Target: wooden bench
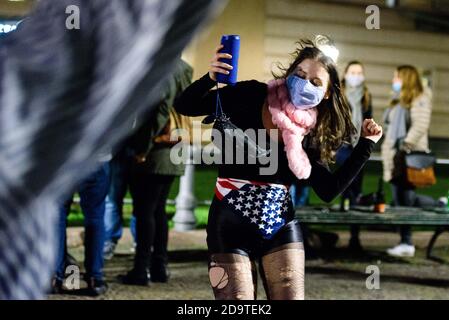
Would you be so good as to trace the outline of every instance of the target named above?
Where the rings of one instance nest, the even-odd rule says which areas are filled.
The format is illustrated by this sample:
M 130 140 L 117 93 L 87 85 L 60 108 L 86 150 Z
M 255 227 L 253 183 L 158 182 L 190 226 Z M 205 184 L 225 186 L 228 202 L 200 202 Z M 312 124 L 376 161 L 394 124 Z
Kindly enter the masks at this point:
M 368 207 L 357 207 L 347 212 L 342 212 L 338 210 L 326 207 L 304 207 L 296 210 L 296 216 L 302 223 L 307 224 L 332 225 L 392 225 L 399 226 L 403 225 L 418 226 L 432 226 L 437 228 L 427 247 L 427 258 L 440 261 L 442 260 L 432 255 L 432 250 L 437 239 L 442 232 L 449 231 L 449 212 L 445 209 L 425 209 L 402 207 L 393 207 L 387 208 L 386 212 L 381 214 L 375 213 Z

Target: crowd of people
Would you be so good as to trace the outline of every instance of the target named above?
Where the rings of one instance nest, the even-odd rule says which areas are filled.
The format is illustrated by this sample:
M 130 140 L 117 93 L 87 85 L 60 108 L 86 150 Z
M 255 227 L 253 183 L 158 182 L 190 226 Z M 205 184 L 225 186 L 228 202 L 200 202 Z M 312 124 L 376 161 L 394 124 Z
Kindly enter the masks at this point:
M 431 121 L 432 105 L 432 96 L 430 87 L 423 80 L 416 67 L 409 65 L 401 65 L 396 68 L 392 76 L 391 98 L 390 103 L 385 109 L 382 121 L 386 132 L 381 148 L 383 171 L 383 181 L 390 183 L 392 194 L 391 205 L 396 206 L 426 208 L 433 207 L 443 207 L 447 205 L 447 200 L 443 197 L 436 199 L 416 192 L 416 187 L 409 183 L 400 168 L 401 164 L 394 160 L 398 151 L 409 152 L 413 151 L 430 152 L 428 135 Z M 365 78 L 363 65 L 358 62 L 353 62 L 348 65 L 345 73 L 347 86 L 354 91 L 363 90 L 355 100 L 350 89 L 346 93 L 353 112 L 353 117 L 361 111 L 363 117 L 370 117 L 372 113 L 371 96 L 367 87 L 364 83 Z M 411 226 L 402 226 L 400 230 L 401 239 L 398 245 L 387 250 L 388 255 L 400 257 L 412 257 L 416 253 L 412 240 Z M 342 194 L 342 199 L 348 198 L 350 206 L 363 203 L 362 181 L 363 176 L 363 170 L 350 187 Z M 351 233 L 350 248 L 357 251 L 362 249 L 359 239 L 359 226 L 351 226 Z M 355 72 L 361 81 L 355 82 L 350 86 L 351 78 Z

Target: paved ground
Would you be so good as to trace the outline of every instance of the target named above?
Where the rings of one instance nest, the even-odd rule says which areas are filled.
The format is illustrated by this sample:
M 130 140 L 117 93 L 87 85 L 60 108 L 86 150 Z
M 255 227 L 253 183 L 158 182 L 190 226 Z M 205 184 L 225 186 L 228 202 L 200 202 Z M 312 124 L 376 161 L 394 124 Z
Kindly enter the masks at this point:
M 364 231 L 362 235 L 362 242 L 366 250 L 365 254 L 356 257 L 345 249 L 348 238 L 348 232 L 337 232 L 340 239 L 335 250 L 328 252 L 319 252 L 319 256 L 306 261 L 306 299 L 449 299 L 449 232 L 441 237 L 437 244 L 436 253 L 446 259 L 444 264 L 425 259 L 424 250 L 432 232 L 415 232 L 414 237 L 418 249 L 417 256 L 412 259 L 395 259 L 387 257 L 383 252 L 387 248 L 397 243 L 398 237 L 395 233 Z M 170 232 L 170 269 L 173 276 L 168 284 L 153 284 L 148 288 L 121 285 L 115 279 L 117 275 L 123 273 L 131 266 L 133 256 L 130 250 L 132 242 L 128 231 L 119 245 L 117 254 L 112 260 L 107 262 L 105 270 L 110 289 L 101 299 L 213 299 L 207 276 L 207 258 L 205 248 L 205 232 L 200 230 L 187 233 Z M 367 290 L 365 282 L 368 275 L 364 272 L 369 265 L 378 266 L 380 271 L 380 290 Z M 83 250 L 81 244 L 79 228 L 70 228 L 69 233 L 70 252 L 75 255 L 77 259 L 82 260 Z M 49 299 L 91 299 L 88 297 L 77 295 L 52 295 Z M 261 284 L 259 285 L 259 298 L 265 299 Z

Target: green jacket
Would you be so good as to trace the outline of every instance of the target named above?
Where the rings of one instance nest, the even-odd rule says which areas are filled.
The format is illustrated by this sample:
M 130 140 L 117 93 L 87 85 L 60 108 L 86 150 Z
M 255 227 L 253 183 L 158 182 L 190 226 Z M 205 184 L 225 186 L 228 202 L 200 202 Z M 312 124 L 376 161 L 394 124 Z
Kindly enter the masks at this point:
M 193 73 L 193 68 L 181 59 L 179 59 L 174 72 L 166 84 L 166 89 L 164 93 L 161 102 L 144 118 L 145 120 L 137 131 L 130 140 L 131 147 L 135 152 L 135 154 L 146 154 L 146 161 L 140 165 L 146 171 L 153 174 L 169 175 L 180 176 L 184 174 L 185 165 L 174 165 L 170 160 L 170 153 L 171 147 L 170 145 L 154 143 L 154 138 L 163 132 L 169 120 L 171 107 L 173 109 L 174 100 L 191 84 Z

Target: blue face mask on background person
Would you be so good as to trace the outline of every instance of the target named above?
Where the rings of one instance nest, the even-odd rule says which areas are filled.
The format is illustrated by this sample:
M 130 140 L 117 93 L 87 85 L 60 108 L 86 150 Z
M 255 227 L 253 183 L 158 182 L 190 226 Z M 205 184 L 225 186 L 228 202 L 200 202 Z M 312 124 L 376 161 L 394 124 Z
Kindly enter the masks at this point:
M 350 87 L 357 87 L 361 85 L 362 85 L 365 80 L 365 77 L 362 75 L 347 75 L 345 78 L 346 84 Z
M 396 93 L 400 93 L 402 88 L 402 83 L 400 82 L 393 82 L 392 86 L 392 90 Z
M 315 107 L 323 100 L 325 93 L 324 89 L 320 87 L 315 86 L 308 80 L 303 79 L 296 75 L 291 75 L 287 78 L 286 83 L 289 93 L 291 102 L 299 109 L 307 109 Z

